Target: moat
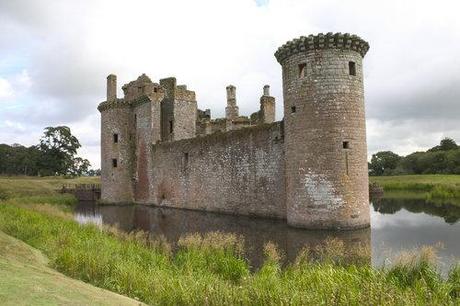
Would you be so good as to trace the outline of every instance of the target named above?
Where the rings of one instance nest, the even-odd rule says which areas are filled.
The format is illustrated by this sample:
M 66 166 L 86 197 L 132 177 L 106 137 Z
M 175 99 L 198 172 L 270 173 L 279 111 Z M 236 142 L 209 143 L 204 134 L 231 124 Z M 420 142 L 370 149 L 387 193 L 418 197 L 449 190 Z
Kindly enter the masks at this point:
M 377 267 L 389 263 L 388 258 L 393 257 L 402 250 L 408 250 L 424 245 L 441 245 L 438 252 L 441 270 L 445 271 L 460 258 L 460 241 L 457 236 L 460 231 L 460 207 L 437 207 L 420 199 L 384 199 L 371 203 L 371 228 L 361 230 L 337 232 L 331 231 L 310 231 L 289 227 L 285 221 L 218 214 L 195 211 L 153 207 L 139 205 L 135 206 L 101 206 L 91 202 L 80 202 L 75 211 L 76 221 L 116 225 L 123 231 L 142 230 L 150 232 L 153 237 L 163 236 L 174 245 L 180 237 L 187 234 L 217 231 L 244 236 L 246 255 L 252 266 L 256 268 L 263 262 L 263 245 L 271 240 L 284 252 L 286 261 L 293 261 L 300 250 L 306 244 L 313 247 L 330 238 L 337 238 L 345 242 L 345 247 L 352 248 L 361 244 L 371 248 L 372 264 Z

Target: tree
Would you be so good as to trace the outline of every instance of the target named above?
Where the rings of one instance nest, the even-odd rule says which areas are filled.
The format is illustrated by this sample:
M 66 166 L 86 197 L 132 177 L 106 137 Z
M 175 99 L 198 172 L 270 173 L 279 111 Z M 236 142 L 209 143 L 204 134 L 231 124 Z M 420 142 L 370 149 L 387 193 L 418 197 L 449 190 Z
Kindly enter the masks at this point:
M 39 149 L 42 153 L 40 167 L 43 175 L 64 175 L 68 174 L 75 175 L 81 175 L 83 172 L 87 171 L 90 165 L 88 160 L 84 160 L 78 157 L 75 157 L 77 151 L 81 146 L 77 138 L 73 136 L 69 127 L 65 126 L 59 126 L 55 127 L 49 127 L 45 128 L 44 133 L 40 140 Z
M 447 138 L 447 137 L 443 139 L 442 139 L 440 143 L 440 145 L 434 147 L 428 150 L 429 152 L 444 151 L 454 150 L 459 148 L 455 141 L 451 138 Z
M 385 175 L 391 174 L 391 170 L 394 170 L 397 166 L 402 157 L 390 151 L 382 151 L 372 155 L 371 161 L 369 169 L 371 175 L 378 175 L 376 176 L 387 174 Z
M 76 176 L 80 176 L 86 174 L 88 174 L 88 170 L 90 166 L 91 166 L 89 161 L 80 157 L 77 157 L 73 159 L 73 166 L 69 171 L 70 174 Z

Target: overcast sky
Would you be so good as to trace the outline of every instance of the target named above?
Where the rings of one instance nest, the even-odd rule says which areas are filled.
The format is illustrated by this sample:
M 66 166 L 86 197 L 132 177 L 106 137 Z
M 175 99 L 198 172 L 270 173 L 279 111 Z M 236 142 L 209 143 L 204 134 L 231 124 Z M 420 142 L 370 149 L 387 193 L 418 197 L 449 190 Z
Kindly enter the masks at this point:
M 402 155 L 434 146 L 445 136 L 460 142 L 460 1 L 388 0 L 384 1 L 320 0 L 235 0 L 229 1 L 207 0 L 162 1 L 134 0 L 127 1 L 99 0 L 60 1 L 50 0 L 0 0 L 0 143 L 36 144 L 45 126 L 68 125 L 84 146 L 79 153 L 90 160 L 94 167 L 99 167 L 100 116 L 95 107 L 105 99 L 106 76 L 111 73 L 117 74 L 119 87 L 143 73 L 155 80 L 174 75 L 180 84 L 187 84 L 189 88 L 196 91 L 199 109 L 211 108 L 213 117 L 223 116 L 226 101 L 225 88 L 229 83 L 235 85 L 241 114 L 248 115 L 258 109 L 263 84 L 271 84 L 271 94 L 277 98 L 277 119 L 282 119 L 281 69 L 272 54 L 287 41 L 302 35 L 331 32 L 350 32 L 358 35 L 370 43 L 370 49 L 364 61 L 368 148 L 370 154 L 383 150 L 391 150 Z

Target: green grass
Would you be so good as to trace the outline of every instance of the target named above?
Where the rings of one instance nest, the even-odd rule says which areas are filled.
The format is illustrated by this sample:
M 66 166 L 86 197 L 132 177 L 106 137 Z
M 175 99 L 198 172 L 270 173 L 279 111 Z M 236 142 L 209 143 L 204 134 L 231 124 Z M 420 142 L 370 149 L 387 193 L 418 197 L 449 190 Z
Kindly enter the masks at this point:
M 43 195 L 53 195 L 57 189 L 60 189 L 64 184 L 68 185 L 79 184 L 97 184 L 101 181 L 99 177 L 81 177 L 75 178 L 53 177 L 43 177 L 15 176 L 11 177 L 5 176 L 0 176 L 0 200 L 8 198 Z
M 442 187 L 448 189 L 453 189 L 460 190 L 460 175 L 402 175 L 400 176 L 371 176 L 370 181 L 376 183 L 381 186 L 386 190 L 400 190 L 423 191 L 431 191 L 435 187 Z
M 57 205 L 31 204 L 20 208 L 13 202 L 3 202 L 0 206 L 0 230 L 19 239 L 40 250 L 48 256 L 51 266 L 69 276 L 124 295 L 138 298 L 146 303 L 158 305 L 306 305 L 421 305 L 432 304 L 459 305 L 460 269 L 453 269 L 448 279 L 443 279 L 436 270 L 429 252 L 424 250 L 401 261 L 393 267 L 385 269 L 374 269 L 365 260 L 357 263 L 348 264 L 341 260 L 344 245 L 339 241 L 331 242 L 322 249 L 316 250 L 304 249 L 295 263 L 285 268 L 280 267 L 281 255 L 273 244 L 268 244 L 265 249 L 267 260 L 260 270 L 252 273 L 247 261 L 241 256 L 243 241 L 237 236 L 212 233 L 206 236 L 192 235 L 180 239 L 178 252 L 173 254 L 168 244 L 162 239 L 152 240 L 143 232 L 128 234 L 110 228 L 101 229 L 90 225 L 82 226 L 73 221 L 71 215 L 61 211 Z M 311 255 L 315 250 L 323 259 L 317 262 Z
M 7 235 L 0 231 L 0 304 L 5 305 L 121 305 L 138 305 L 139 302 L 119 295 L 84 283 L 65 276 L 48 267 L 48 259 L 37 250 L 14 238 Z
M 429 202 L 432 202 L 439 205 L 446 204 L 460 206 L 460 175 L 404 175 L 400 176 L 377 176 L 370 177 L 370 183 L 376 183 L 384 188 L 385 194 L 390 193 L 394 195 L 397 194 L 413 194 L 418 193 L 417 198 L 422 197 Z

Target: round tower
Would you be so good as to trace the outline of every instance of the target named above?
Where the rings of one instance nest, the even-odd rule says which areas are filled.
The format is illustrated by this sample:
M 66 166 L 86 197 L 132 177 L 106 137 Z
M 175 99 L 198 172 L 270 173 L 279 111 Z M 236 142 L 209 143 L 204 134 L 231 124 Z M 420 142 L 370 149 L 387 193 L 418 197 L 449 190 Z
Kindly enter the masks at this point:
M 133 116 L 129 103 L 122 99 L 117 99 L 116 94 L 116 75 L 109 75 L 107 78 L 107 100 L 97 107 L 101 114 L 101 200 L 108 203 L 123 202 L 133 202 L 133 188 L 132 179 L 133 175 L 132 166 L 133 155 L 131 142 L 132 138 L 131 132 L 136 120 Z
M 348 34 L 336 34 L 328 33 L 301 37 L 288 42 L 278 49 L 275 56 L 282 67 L 284 107 L 286 181 L 286 198 L 287 220 L 290 226 L 314 229 L 350 229 L 370 226 L 366 135 L 364 101 L 362 60 L 369 48 L 369 44 L 357 36 Z

